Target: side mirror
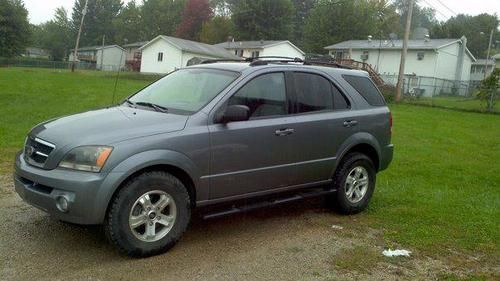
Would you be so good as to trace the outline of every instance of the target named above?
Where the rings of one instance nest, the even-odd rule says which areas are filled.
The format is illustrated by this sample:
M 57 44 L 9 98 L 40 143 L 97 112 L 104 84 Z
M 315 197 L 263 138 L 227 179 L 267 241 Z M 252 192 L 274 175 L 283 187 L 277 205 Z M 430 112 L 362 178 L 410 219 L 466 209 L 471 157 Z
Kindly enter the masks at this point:
M 245 121 L 249 119 L 250 111 L 249 107 L 244 105 L 231 105 L 226 108 L 226 109 L 221 119 L 221 122 L 224 123 L 241 121 Z

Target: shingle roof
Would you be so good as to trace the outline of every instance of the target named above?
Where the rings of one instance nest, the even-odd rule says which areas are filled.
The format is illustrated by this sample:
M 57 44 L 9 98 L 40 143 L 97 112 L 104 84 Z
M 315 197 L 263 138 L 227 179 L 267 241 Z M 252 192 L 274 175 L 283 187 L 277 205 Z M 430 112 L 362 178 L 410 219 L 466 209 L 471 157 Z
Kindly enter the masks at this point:
M 142 41 L 138 42 L 130 43 L 123 45 L 124 48 L 135 47 L 140 47 L 148 43 L 150 41 Z
M 403 40 L 378 40 L 374 39 L 370 41 L 366 40 L 351 40 L 342 42 L 325 47 L 326 50 L 335 49 L 402 49 Z M 438 49 L 458 41 L 461 39 L 430 39 L 429 41 L 421 40 L 408 40 L 408 49 L 417 49 L 421 50 L 430 49 Z
M 218 46 L 187 40 L 169 36 L 159 35 L 148 43 L 142 46 L 140 49 L 144 49 L 145 48 L 152 43 L 160 39 L 162 39 L 170 43 L 176 47 L 184 51 L 197 54 L 229 59 L 240 59 L 239 57 L 234 55 L 222 48 Z
M 234 41 L 224 42 L 216 44 L 216 46 L 218 46 L 229 49 L 241 48 L 248 49 L 257 49 L 262 48 L 280 43 L 287 42 L 286 40 L 265 40 L 261 41 Z
M 297 49 L 300 53 L 305 54 L 305 53 L 292 43 L 290 41 L 286 40 L 263 40 L 259 41 L 232 41 L 219 43 L 214 46 L 219 46 L 224 48 L 227 49 L 261 49 L 279 44 L 285 43 L 290 44 L 293 48 Z
M 103 47 L 102 45 L 97 45 L 99 46 L 94 46 L 80 47 L 79 46 L 78 51 L 94 51 L 100 49 L 104 49 L 108 48 L 115 47 L 122 49 L 124 49 L 123 48 L 117 45 L 108 45 Z M 73 51 L 75 49 L 70 49 L 70 51 Z

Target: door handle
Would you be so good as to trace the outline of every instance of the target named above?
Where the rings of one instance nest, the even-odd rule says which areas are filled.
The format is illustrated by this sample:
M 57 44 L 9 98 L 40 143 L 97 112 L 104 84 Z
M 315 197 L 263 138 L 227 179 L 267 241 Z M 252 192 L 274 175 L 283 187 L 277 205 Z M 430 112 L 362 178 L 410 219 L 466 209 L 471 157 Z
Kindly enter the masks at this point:
M 343 122 L 343 126 L 349 128 L 357 125 L 358 123 L 358 121 L 354 120 L 347 120 Z
M 280 129 L 275 131 L 275 135 L 278 136 L 284 136 L 292 134 L 296 131 L 295 130 L 291 128 L 288 128 L 284 129 Z

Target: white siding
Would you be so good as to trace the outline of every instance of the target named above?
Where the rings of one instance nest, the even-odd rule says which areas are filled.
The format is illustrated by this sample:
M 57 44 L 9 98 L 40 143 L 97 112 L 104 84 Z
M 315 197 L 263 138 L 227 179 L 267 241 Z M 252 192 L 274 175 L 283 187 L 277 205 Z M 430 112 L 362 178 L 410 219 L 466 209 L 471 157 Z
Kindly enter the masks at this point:
M 104 70 L 117 70 L 123 68 L 125 64 L 126 56 L 125 51 L 118 47 L 108 47 L 110 48 L 99 49 L 97 50 L 96 59 L 96 68 Z
M 304 59 L 304 55 L 299 51 L 295 48 L 286 42 L 284 42 L 273 46 L 267 47 L 262 51 L 261 50 L 260 56 L 282 56 L 296 58 Z
M 141 72 L 152 73 L 168 73 L 182 66 L 182 51 L 165 41 L 160 39 L 152 43 L 142 50 L 141 67 Z M 158 55 L 160 52 L 163 53 L 163 61 L 159 62 L 158 59 Z
M 459 47 L 458 43 L 456 43 L 443 48 L 442 48 L 437 51 L 438 55 L 435 78 L 451 80 L 455 80 L 455 77 L 458 60 Z

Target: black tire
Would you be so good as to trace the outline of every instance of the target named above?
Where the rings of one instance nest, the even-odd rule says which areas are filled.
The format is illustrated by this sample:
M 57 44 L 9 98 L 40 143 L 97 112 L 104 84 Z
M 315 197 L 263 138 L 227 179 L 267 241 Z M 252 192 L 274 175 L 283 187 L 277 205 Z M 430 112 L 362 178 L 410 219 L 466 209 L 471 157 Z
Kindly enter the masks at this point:
M 116 246 L 119 250 L 127 255 L 135 257 L 145 257 L 164 253 L 174 246 L 187 228 L 191 217 L 191 207 L 190 198 L 186 188 L 181 181 L 169 173 L 161 171 L 154 171 L 141 174 L 129 180 L 113 199 L 109 208 L 104 225 L 105 233 L 110 242 Z M 176 211 L 173 225 L 163 238 L 156 241 L 150 241 L 146 242 L 141 240 L 134 235 L 129 223 L 129 216 L 136 201 L 147 192 L 160 191 L 167 193 L 173 199 Z
M 355 152 L 347 155 L 343 158 L 336 171 L 333 178 L 333 182 L 336 192 L 327 197 L 327 203 L 329 207 L 342 214 L 356 214 L 366 209 L 374 191 L 376 180 L 376 170 L 372 160 L 364 154 Z M 359 201 L 355 202 L 352 202 L 353 198 L 349 199 L 346 193 L 346 180 L 350 173 L 353 172 L 356 167 L 363 167 L 367 173 L 368 178 L 368 182 L 366 191 Z

